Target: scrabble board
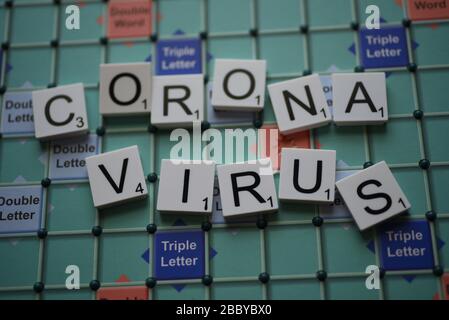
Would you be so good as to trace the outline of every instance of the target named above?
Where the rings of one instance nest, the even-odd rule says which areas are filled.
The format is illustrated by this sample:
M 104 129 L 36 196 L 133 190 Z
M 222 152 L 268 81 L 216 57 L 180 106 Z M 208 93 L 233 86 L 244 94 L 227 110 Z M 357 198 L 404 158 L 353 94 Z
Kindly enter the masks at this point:
M 153 0 L 132 13 L 113 1 L 87 0 L 0 0 L 0 84 L 1 88 L 0 191 L 1 220 L 9 222 L 9 228 L 0 227 L 0 299 L 382 299 L 438 299 L 449 298 L 449 115 L 449 0 L 277 0 Z M 263 59 L 267 61 L 267 85 L 314 73 L 319 73 L 330 107 L 332 103 L 331 74 L 342 72 L 386 72 L 389 120 L 382 125 L 339 127 L 333 124 L 304 133 L 278 137 L 279 146 L 336 150 L 338 180 L 364 168 L 366 164 L 386 161 L 412 206 L 408 213 L 380 226 L 360 232 L 338 194 L 333 205 L 279 203 L 277 214 L 231 222 L 224 222 L 218 197 L 211 216 L 162 214 L 156 210 L 157 189 L 162 159 L 168 159 L 175 141 L 170 141 L 170 130 L 152 128 L 148 115 L 117 117 L 101 116 L 99 110 L 99 65 L 105 63 L 151 62 L 155 75 L 204 74 L 206 98 L 212 85 L 214 62 L 218 59 Z M 87 156 L 132 146 L 138 145 L 147 182 L 149 198 L 118 206 L 98 210 L 94 207 L 83 160 Z M 75 83 L 84 84 L 90 134 L 85 140 L 40 142 L 35 138 L 30 101 L 31 91 Z M 266 96 L 263 113 L 216 113 L 205 102 L 204 116 L 212 128 L 259 128 L 267 133 L 277 125 L 270 99 Z M 365 7 L 375 3 L 380 7 L 382 29 L 365 30 Z M 67 30 L 65 8 L 72 3 L 80 8 L 80 30 Z M 368 265 L 381 266 L 380 289 L 368 290 L 365 284 Z M 80 275 L 80 290 L 66 290 L 67 266 L 78 267 Z M 119 19 L 133 19 L 128 27 L 121 26 Z

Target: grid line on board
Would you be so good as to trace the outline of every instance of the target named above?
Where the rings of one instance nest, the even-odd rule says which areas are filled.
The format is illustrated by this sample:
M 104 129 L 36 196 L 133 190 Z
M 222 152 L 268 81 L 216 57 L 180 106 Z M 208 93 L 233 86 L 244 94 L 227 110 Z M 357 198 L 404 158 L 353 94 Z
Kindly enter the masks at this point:
M 317 245 L 317 256 L 316 254 L 317 261 L 318 271 L 325 271 L 323 248 L 323 232 L 321 227 L 314 227 L 315 237 Z M 303 49 L 303 53 L 304 57 L 303 61 L 305 69 L 303 75 L 309 74 L 311 67 L 310 45 L 309 30 L 308 30 L 302 34 Z M 308 7 L 307 0 L 299 0 L 300 11 L 301 25 L 309 26 Z M 311 149 L 315 149 L 315 135 L 317 131 L 311 128 L 309 136 L 309 144 Z M 325 301 L 326 298 L 326 287 L 324 282 L 320 280 L 319 284 L 320 292 L 320 298 Z M 314 216 L 319 217 L 319 206 L 315 204 L 313 205 L 314 211 Z
M 250 35 L 252 40 L 252 58 L 256 60 L 260 58 L 260 49 L 258 31 L 258 15 L 257 0 L 251 0 L 250 3 L 251 27 Z M 265 228 L 259 228 L 259 239 L 260 261 L 260 275 L 267 272 L 266 251 L 266 233 Z M 262 296 L 262 300 L 268 300 L 268 289 L 266 283 L 261 283 Z M 261 113 L 256 114 L 256 120 L 261 120 Z M 259 215 L 258 219 L 265 219 L 264 215 Z
M 202 66 L 203 74 L 206 75 L 208 74 L 208 66 L 207 59 L 208 43 L 209 25 L 208 4 L 208 0 L 201 0 L 200 5 L 201 27 L 201 31 L 204 35 L 202 38 L 200 35 L 201 43 L 201 50 Z M 211 276 L 211 265 L 210 261 L 211 237 L 211 230 L 209 230 L 204 232 L 204 244 L 204 252 L 205 274 L 207 276 Z M 212 294 L 210 285 L 207 286 L 205 286 L 205 290 L 204 294 L 205 300 L 212 300 Z M 208 101 L 209 91 L 207 85 L 207 81 L 204 81 L 205 88 L 204 93 L 204 101 Z M 208 111 L 207 105 L 205 103 L 203 106 L 203 114 L 205 119 L 207 119 Z M 211 217 L 207 215 L 204 219 L 204 223 L 209 223 L 212 225 Z M 207 142 L 202 141 L 202 148 L 204 148 Z M 206 157 L 208 157 L 209 153 L 206 153 Z M 208 158 L 205 160 L 209 160 Z
M 434 263 L 435 267 L 439 267 L 440 262 L 436 231 L 436 223 L 433 221 L 428 221 L 430 228 L 430 232 L 432 244 Z M 410 74 L 412 82 L 413 98 L 414 98 L 415 110 L 421 110 L 422 107 L 419 94 L 417 74 L 415 72 L 411 72 Z M 421 159 L 427 159 L 425 140 L 421 119 L 416 119 L 416 123 L 418 132 L 419 146 L 420 147 Z M 422 170 L 424 182 L 427 207 L 427 211 L 432 211 L 433 208 L 432 204 L 432 200 L 430 196 L 430 184 L 427 170 Z M 406 28 L 407 47 L 410 63 L 414 63 L 414 54 L 412 44 L 412 33 L 411 28 Z M 444 296 L 443 286 L 440 277 L 435 277 L 440 298 Z M 404 14 L 404 18 L 408 18 L 407 11 L 408 2 L 404 0 L 403 10 Z

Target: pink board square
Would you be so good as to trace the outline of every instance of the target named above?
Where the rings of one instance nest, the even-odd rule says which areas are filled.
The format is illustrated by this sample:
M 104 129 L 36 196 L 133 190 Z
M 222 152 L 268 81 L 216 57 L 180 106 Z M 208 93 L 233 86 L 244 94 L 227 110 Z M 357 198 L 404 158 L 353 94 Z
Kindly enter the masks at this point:
M 152 4 L 152 0 L 117 0 L 109 3 L 108 8 L 108 38 L 115 38 L 144 37 L 151 35 L 152 23 L 152 13 L 151 15 Z
M 449 18 L 449 0 L 408 0 L 408 13 L 411 20 L 427 20 L 444 19 Z

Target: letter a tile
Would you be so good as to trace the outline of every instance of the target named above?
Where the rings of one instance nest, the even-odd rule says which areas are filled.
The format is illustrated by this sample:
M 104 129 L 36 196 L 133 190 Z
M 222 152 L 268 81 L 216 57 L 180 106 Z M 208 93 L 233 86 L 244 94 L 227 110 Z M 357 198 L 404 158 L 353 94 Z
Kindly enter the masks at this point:
M 337 73 L 332 75 L 333 91 L 333 96 L 334 122 L 338 125 L 368 125 L 384 123 L 388 121 L 387 95 L 385 73 L 362 73 L 340 74 Z

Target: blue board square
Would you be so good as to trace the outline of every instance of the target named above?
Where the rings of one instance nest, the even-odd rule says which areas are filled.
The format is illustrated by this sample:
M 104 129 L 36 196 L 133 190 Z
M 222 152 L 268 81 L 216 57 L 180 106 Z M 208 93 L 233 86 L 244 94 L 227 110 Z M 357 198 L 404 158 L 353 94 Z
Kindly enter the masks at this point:
M 397 67 L 406 66 L 409 62 L 408 50 L 405 29 L 401 26 L 396 26 L 394 27 L 381 27 L 381 29 L 375 29 L 369 30 L 365 28 L 360 30 L 360 49 L 362 64 L 365 68 L 376 68 Z
M 200 39 L 170 39 L 166 40 L 161 40 L 157 42 L 156 55 L 156 75 L 162 75 L 189 74 L 198 74 L 202 73 L 202 59 L 201 43 Z
M 386 270 L 403 270 L 430 269 L 434 267 L 434 261 L 433 256 L 431 235 L 428 221 L 411 221 L 396 223 L 391 223 L 381 228 L 380 233 L 381 255 L 382 267 Z
M 158 280 L 187 279 L 200 278 L 204 276 L 205 270 L 205 246 L 204 233 L 201 231 L 176 231 L 172 232 L 157 232 L 155 238 L 155 276 Z
M 34 232 L 39 230 L 41 224 L 42 202 L 42 186 L 38 185 L 39 186 L 32 186 L 10 187 L 0 188 L 0 234 L 13 233 L 19 233 Z
M 23 134 L 34 133 L 34 126 L 32 106 L 32 92 L 8 92 L 4 95 L 2 107 L 2 115 L 1 132 L 4 134 Z
M 83 179 L 88 177 L 85 159 L 88 157 L 98 154 L 98 136 L 93 134 L 62 140 L 53 141 L 51 145 L 50 164 L 50 179 Z

